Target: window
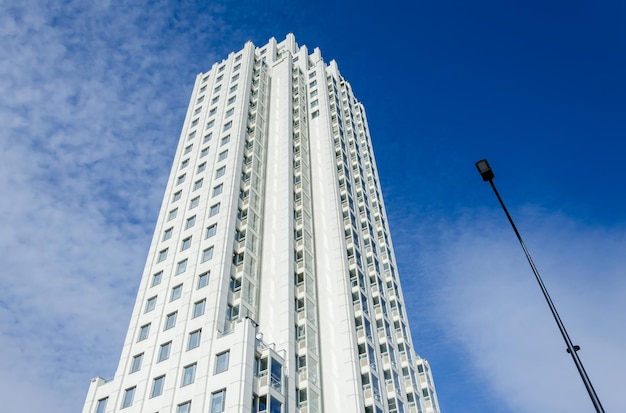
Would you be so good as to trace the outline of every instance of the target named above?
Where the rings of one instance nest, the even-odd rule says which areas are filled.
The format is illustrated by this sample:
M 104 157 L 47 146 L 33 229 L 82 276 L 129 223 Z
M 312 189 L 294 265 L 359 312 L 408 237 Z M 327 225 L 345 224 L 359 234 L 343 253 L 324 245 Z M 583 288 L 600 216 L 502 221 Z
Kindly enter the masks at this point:
M 151 287 L 153 287 L 160 284 L 162 279 L 162 275 L 163 273 L 162 271 L 156 272 L 158 273 L 153 274 L 152 278 Z
M 208 122 L 205 129 L 209 129 L 213 127 L 215 122 L 216 121 L 212 120 Z
M 216 179 L 224 175 L 225 173 L 226 168 L 227 167 L 223 166 L 216 170 Z
M 213 255 L 214 247 L 212 246 L 202 251 L 204 252 L 202 254 L 201 262 L 205 262 L 211 259 L 212 259 Z
M 180 199 L 182 194 L 182 190 L 180 191 L 176 191 L 178 192 L 174 193 L 173 197 L 172 202 L 174 202 Z
M 309 83 L 309 87 L 313 87 L 317 85 L 317 81 L 315 80 L 313 80 L 313 81 Z
M 204 314 L 206 305 L 206 299 L 205 299 L 195 303 L 193 309 L 192 318 L 195 318 L 200 316 Z
M 196 217 L 195 215 L 187 219 L 185 225 L 185 229 L 188 229 L 194 226 L 195 225 Z
M 178 185 L 184 182 L 185 180 L 185 178 L 186 174 L 183 174 L 177 178 L 176 185 Z
M 176 323 L 177 317 L 177 312 L 175 312 L 168 314 L 166 317 L 164 328 L 164 331 L 174 327 Z
M 206 162 L 205 162 L 201 164 L 197 167 L 197 173 L 199 173 L 203 172 L 206 168 Z
M 208 226 L 206 230 L 206 234 L 205 238 L 209 238 L 215 235 L 217 230 L 217 224 L 215 224 Z
M 106 407 L 108 401 L 108 397 L 98 400 L 97 405 L 95 412 L 96 413 L 105 413 Z
M 211 100 L 211 104 L 216 104 L 219 100 L 219 96 L 220 95 L 216 96 Z
M 134 395 L 136 388 L 137 387 L 132 387 L 127 389 L 126 388 L 121 407 L 122 409 L 131 406 L 133 402 Z
M 203 96 L 205 95 L 201 96 L 198 98 L 196 103 L 200 103 L 204 100 L 205 96 Z
M 235 85 L 234 85 L 229 89 L 229 93 L 232 93 L 236 91 L 238 86 L 236 83 Z
M 232 126 L 233 122 L 231 121 L 227 122 L 223 127 L 223 131 L 226 131 L 232 128 Z
M 135 355 L 132 360 L 130 371 L 130 373 L 133 373 L 140 370 L 143 356 L 143 352 L 142 354 Z
M 214 197 L 222 193 L 223 188 L 223 184 L 219 184 L 213 188 L 212 196 Z
M 226 118 L 232 116 L 234 113 L 234 108 L 229 108 L 231 109 L 228 109 L 225 115 Z
M 236 100 L 236 96 L 233 96 L 228 99 L 227 105 L 229 105 L 233 104 Z
M 317 99 L 311 102 L 311 107 L 315 107 L 318 106 L 319 103 Z
M 160 251 L 158 255 L 157 262 L 161 262 L 165 260 L 167 257 L 168 252 L 168 248 L 165 249 Z
M 206 143 L 210 141 L 212 137 L 212 133 L 211 132 L 207 134 L 206 134 L 203 139 L 203 143 Z
M 236 56 L 234 61 L 237 62 L 241 60 L 242 56 L 241 54 L 240 54 Z M 238 66 L 240 66 L 239 64 Z
M 216 355 L 215 373 L 213 374 L 217 374 L 227 370 L 228 369 L 229 359 L 229 351 L 225 351 Z
M 230 139 L 230 135 L 228 135 L 226 136 L 221 139 L 220 146 L 222 146 L 228 143 L 229 143 Z
M 148 337 L 150 328 L 150 323 L 147 324 L 140 327 L 140 329 L 138 338 L 137 342 L 144 340 Z
M 184 272 L 186 269 L 187 264 L 188 260 L 186 258 L 185 260 L 178 262 L 177 265 L 175 275 L 178 275 Z
M 233 77 L 232 75 L 231 82 L 234 82 L 238 80 L 239 76 L 239 74 L 235 74 Z
M 167 220 L 169 221 L 173 219 L 177 216 L 177 208 L 176 208 L 168 212 Z
M 214 216 L 219 213 L 220 208 L 220 204 L 218 203 L 210 207 L 209 216 Z
M 196 363 L 194 363 L 194 364 L 184 367 L 182 380 L 181 385 L 181 387 L 184 386 L 191 384 L 195 381 Z
M 193 191 L 197 190 L 201 188 L 203 184 L 203 179 L 199 179 L 201 180 L 196 181 L 193 186 Z
M 202 330 L 197 330 L 190 333 L 189 332 L 189 336 L 187 350 L 190 350 L 196 348 L 200 345 L 201 331 Z
M 202 109 L 201 105 L 200 107 L 197 107 L 194 111 L 194 115 L 198 115 L 201 111 Z
M 185 148 L 184 153 L 185 154 L 189 153 L 189 151 L 190 153 L 193 147 L 193 144 L 192 144 L 190 145 L 189 145 Z
M 195 139 L 196 131 L 191 131 L 193 132 L 189 133 L 187 140 L 192 140 L 194 137 Z
M 160 346 L 157 362 L 160 362 L 168 359 L 169 357 L 172 343 L 171 341 L 166 343 L 165 343 Z
M 225 67 L 223 64 L 220 68 L 219 66 L 218 73 L 219 73 L 223 72 L 225 68 Z
M 191 123 L 191 127 L 195 127 L 198 124 L 199 118 L 194 119 Z
M 173 233 L 173 227 L 167 228 L 164 232 L 162 240 L 163 241 L 167 240 L 171 238 Z
M 219 92 L 221 89 L 221 85 L 219 85 L 214 88 L 214 93 Z
M 200 158 L 202 158 L 208 155 L 209 151 L 209 147 L 205 147 L 207 148 L 202 149 L 200 154 Z
M 215 108 L 210 109 L 208 116 L 213 116 L 215 115 L 217 111 L 217 107 L 213 107 Z
M 189 164 L 189 159 L 184 159 L 186 160 L 183 160 L 181 164 L 180 169 L 182 169 L 186 168 Z
M 203 288 L 204 287 L 208 285 L 209 279 L 209 272 L 204 272 L 206 273 L 201 274 L 198 276 L 197 289 Z
M 228 150 L 226 150 L 222 152 L 218 155 L 218 162 L 223 160 L 227 158 L 228 152 Z
M 177 408 L 176 413 L 190 413 L 191 400 L 181 404 L 177 406 Z
M 312 118 L 314 119 L 318 117 L 320 113 L 319 110 L 314 110 L 316 111 L 312 112 Z
M 145 310 L 144 312 L 146 313 L 151 311 L 154 310 L 154 309 L 156 305 L 157 296 L 155 296 L 150 298 L 149 298 L 146 303 Z
M 171 294 L 170 301 L 173 301 L 181 297 L 182 291 L 182 284 L 180 284 L 172 288 Z
M 226 389 L 223 389 L 212 394 L 211 397 L 210 413 L 223 413 L 225 410 L 225 397 Z
M 318 92 L 316 88 L 315 90 L 311 91 L 310 96 L 312 98 L 316 96 L 317 96 Z
M 153 380 L 152 389 L 150 395 L 151 398 L 156 397 L 161 395 L 163 391 L 165 375 L 158 377 Z
M 200 197 L 198 196 L 190 201 L 190 204 L 189 209 L 192 209 L 198 206 L 199 205 Z
M 187 237 L 182 241 L 181 250 L 182 251 L 186 250 L 186 249 L 190 248 L 191 242 L 191 237 Z

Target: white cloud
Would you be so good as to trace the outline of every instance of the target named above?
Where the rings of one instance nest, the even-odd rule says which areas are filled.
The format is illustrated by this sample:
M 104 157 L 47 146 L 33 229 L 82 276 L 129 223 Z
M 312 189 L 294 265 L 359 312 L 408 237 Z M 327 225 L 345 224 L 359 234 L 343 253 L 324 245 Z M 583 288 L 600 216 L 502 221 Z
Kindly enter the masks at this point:
M 401 249 L 406 249 L 406 241 L 412 239 L 419 252 L 416 258 L 423 266 L 422 271 L 429 274 L 428 291 L 434 294 L 421 309 L 435 310 L 427 315 L 416 315 L 412 327 L 417 327 L 428 319 L 445 335 L 441 343 L 429 343 L 437 352 L 465 353 L 467 357 L 462 364 L 447 368 L 465 375 L 468 385 L 483 382 L 485 389 L 467 389 L 467 400 L 482 394 L 503 411 L 520 412 L 551 411 L 586 412 L 593 408 L 572 359 L 565 351 L 566 346 L 514 234 L 502 212 L 475 211 L 453 221 L 423 222 L 421 235 L 403 234 Z M 607 411 L 623 411 L 626 405 L 620 396 L 621 366 L 626 365 L 626 358 L 621 350 L 626 343 L 626 334 L 621 327 L 626 313 L 626 280 L 624 276 L 626 241 L 624 228 L 593 228 L 559 214 L 528 208 L 517 212 L 517 224 L 574 343 L 582 346 L 579 355 Z M 417 290 L 416 282 L 402 276 L 407 291 Z M 443 384 L 439 388 L 444 409 L 446 405 L 446 388 Z M 434 368 L 437 380 L 437 364 Z

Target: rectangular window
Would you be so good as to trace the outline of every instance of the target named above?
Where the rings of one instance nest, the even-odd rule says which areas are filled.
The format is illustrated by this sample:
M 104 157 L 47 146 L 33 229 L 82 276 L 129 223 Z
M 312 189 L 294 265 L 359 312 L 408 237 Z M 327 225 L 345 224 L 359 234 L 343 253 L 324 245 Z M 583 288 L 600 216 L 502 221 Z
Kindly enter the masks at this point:
M 213 374 L 217 374 L 222 372 L 228 370 L 229 360 L 229 351 L 225 351 L 216 355 L 215 373 Z
M 195 225 L 196 217 L 195 215 L 187 219 L 185 225 L 185 229 L 188 229 L 194 226 Z
M 311 98 L 312 98 L 316 96 L 317 96 L 318 92 L 317 89 L 312 91 L 311 90 L 310 97 Z
M 173 233 L 173 227 L 167 228 L 164 232 L 162 240 L 163 241 L 167 240 L 171 238 Z
M 238 80 L 239 76 L 239 74 L 235 74 L 233 77 L 232 75 L 231 82 L 234 82 Z
M 177 316 L 177 312 L 175 312 L 168 314 L 166 317 L 164 328 L 164 331 L 174 327 L 176 323 Z
M 188 260 L 186 258 L 185 260 L 178 262 L 177 265 L 175 275 L 178 275 L 184 272 L 185 272 L 187 265 Z
M 214 197 L 222 193 L 223 188 L 223 184 L 219 184 L 213 188 L 212 196 Z
M 236 96 L 233 96 L 228 99 L 227 105 L 229 105 L 233 104 L 236 100 Z
M 221 413 L 225 412 L 225 397 L 226 389 L 223 389 L 212 394 L 211 397 L 210 413 Z
M 216 121 L 212 120 L 208 122 L 205 128 L 205 129 L 209 129 L 213 127 L 215 123 L 215 122 Z
M 144 312 L 146 313 L 151 311 L 154 310 L 154 309 L 156 305 L 157 296 L 155 296 L 150 298 L 149 298 L 146 303 L 145 310 Z
M 169 221 L 173 219 L 177 216 L 177 208 L 174 209 L 170 211 L 169 212 L 167 217 L 167 221 Z
M 193 186 L 193 191 L 197 190 L 201 188 L 203 184 L 203 179 L 199 179 L 201 180 L 196 181 Z
M 183 174 L 177 178 L 176 185 L 178 185 L 184 182 L 185 180 L 186 174 Z
M 207 286 L 209 281 L 209 277 L 210 273 L 208 272 L 204 272 L 206 273 L 201 274 L 198 276 L 197 289 L 199 289 Z
M 192 144 L 190 145 L 189 145 L 185 148 L 184 153 L 185 154 L 189 153 L 189 151 L 190 153 L 193 147 L 193 144 Z
M 166 343 L 165 343 L 160 346 L 157 362 L 160 362 L 168 359 L 170 355 L 170 352 L 172 343 L 171 341 Z
M 210 207 L 209 216 L 210 217 L 214 216 L 218 214 L 220 209 L 220 203 L 218 203 Z
M 176 191 L 178 192 L 174 193 L 172 200 L 172 202 L 174 202 L 180 199 L 182 195 L 182 190 L 180 191 Z
M 132 360 L 130 371 L 131 374 L 140 370 L 143 356 L 143 352 L 142 354 L 135 355 Z
M 231 135 L 227 135 L 221 139 L 220 146 L 222 146 L 230 142 L 231 137 L 229 136 Z
M 141 325 L 138 337 L 138 342 L 144 340 L 148 338 L 150 327 L 150 323 L 147 324 L 142 326 Z
M 195 139 L 196 131 L 191 131 L 193 132 L 189 133 L 187 140 L 192 140 L 194 137 Z
M 217 228 L 217 224 L 214 224 L 206 228 L 206 234 L 205 239 L 207 239 L 214 236 L 216 234 Z
M 195 127 L 198 124 L 199 118 L 194 119 L 191 123 L 191 127 Z
M 216 93 L 220 91 L 221 89 L 221 85 L 219 85 L 214 88 L 214 93 Z
M 209 147 L 205 147 L 207 148 L 202 149 L 200 154 L 200 158 L 202 158 L 208 155 L 209 151 Z
M 173 301 L 181 297 L 182 291 L 182 284 L 180 284 L 172 288 L 170 299 L 170 301 Z
M 95 412 L 96 413 L 105 413 L 106 407 L 108 401 L 108 397 L 98 400 L 97 405 Z
M 189 159 L 186 159 L 181 162 L 180 170 L 181 169 L 182 169 L 186 168 L 189 164 Z
M 236 56 L 234 61 L 237 62 L 241 60 L 242 56 L 241 54 L 240 54 Z M 239 64 L 238 66 L 240 66 Z
M 189 336 L 187 350 L 190 350 L 196 348 L 200 345 L 201 331 L 202 330 L 197 330 L 190 333 L 189 332 Z
M 217 107 L 213 107 L 215 108 L 210 109 L 208 116 L 213 116 L 215 115 L 217 111 Z
M 204 252 L 202 254 L 201 262 L 205 262 L 211 259 L 212 259 L 213 255 L 214 247 L 212 246 L 202 251 Z
M 127 389 L 126 388 L 124 395 L 121 407 L 122 409 L 128 407 L 132 405 L 136 388 L 137 387 L 132 387 Z
M 201 111 L 202 109 L 201 105 L 200 107 L 197 107 L 194 111 L 194 115 L 198 115 Z
M 223 131 L 226 131 L 232 128 L 233 122 L 231 121 L 227 122 L 223 127 Z
M 162 279 L 162 275 L 163 273 L 162 271 L 156 272 L 158 273 L 153 274 L 152 278 L 151 287 L 153 287 L 160 284 Z
M 163 391 L 164 383 L 165 376 L 164 375 L 154 379 L 153 382 L 152 389 L 150 395 L 151 398 L 156 397 L 161 395 Z
M 200 301 L 195 303 L 193 309 L 192 318 L 195 318 L 200 316 L 204 314 L 206 305 L 206 299 Z
M 190 201 L 190 204 L 189 209 L 191 209 L 195 208 L 199 205 L 200 197 L 198 196 Z
M 235 85 L 234 85 L 229 89 L 229 93 L 232 93 L 236 91 L 238 86 L 236 83 Z
M 187 402 L 181 404 L 177 406 L 177 408 L 176 413 L 190 413 L 191 401 L 187 401 Z
M 183 251 L 189 248 L 190 248 L 191 244 L 191 237 L 186 237 L 182 242 L 181 247 L 181 251 Z
M 226 111 L 225 118 L 227 118 L 233 115 L 234 113 L 234 108 L 231 108 Z
M 197 167 L 197 173 L 199 173 L 203 172 L 206 168 L 206 162 L 205 162 L 201 164 Z
M 158 255 L 157 262 L 161 262 L 165 260 L 167 257 L 168 252 L 168 248 L 165 249 L 160 251 Z
M 196 363 L 184 367 L 183 370 L 183 378 L 180 387 L 186 386 L 192 383 L 196 380 Z
M 223 160 L 227 158 L 228 152 L 228 150 L 226 150 L 222 152 L 218 155 L 218 162 Z
M 201 96 L 198 98 L 196 103 L 200 103 L 204 100 L 205 96 L 203 96 L 205 95 Z
M 203 139 L 203 143 L 206 143 L 210 141 L 212 137 L 212 133 L 211 132 L 207 134 L 206 134 Z
M 216 104 L 219 100 L 219 96 L 215 96 L 211 101 L 211 104 Z
M 313 87 L 317 85 L 317 81 L 315 80 L 313 80 L 313 81 L 309 83 L 309 87 Z
M 318 106 L 319 103 L 317 99 L 311 102 L 311 107 L 315 107 Z
M 216 174 L 215 177 L 216 179 L 224 175 L 227 167 L 223 166 L 216 170 Z
M 320 112 L 318 111 L 320 110 L 314 110 L 316 111 L 312 112 L 312 118 L 314 119 L 318 117 L 319 117 Z

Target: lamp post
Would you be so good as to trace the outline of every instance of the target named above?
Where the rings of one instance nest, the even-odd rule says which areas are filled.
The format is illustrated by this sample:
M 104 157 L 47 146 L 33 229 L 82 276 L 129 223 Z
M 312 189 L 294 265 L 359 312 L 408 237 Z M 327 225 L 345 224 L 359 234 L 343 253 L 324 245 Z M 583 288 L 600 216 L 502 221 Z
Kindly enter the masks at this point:
M 480 174 L 484 181 L 488 181 L 492 188 L 512 227 L 524 252 L 537 281 L 546 300 L 554 318 L 562 335 L 567 347 L 566 351 L 571 355 L 574 362 L 594 406 L 597 413 L 604 413 L 604 410 L 580 359 L 577 354 L 580 347 L 573 344 L 563 324 L 535 265 L 512 218 L 507 209 L 493 182 L 494 174 L 486 159 L 482 159 L 475 164 Z

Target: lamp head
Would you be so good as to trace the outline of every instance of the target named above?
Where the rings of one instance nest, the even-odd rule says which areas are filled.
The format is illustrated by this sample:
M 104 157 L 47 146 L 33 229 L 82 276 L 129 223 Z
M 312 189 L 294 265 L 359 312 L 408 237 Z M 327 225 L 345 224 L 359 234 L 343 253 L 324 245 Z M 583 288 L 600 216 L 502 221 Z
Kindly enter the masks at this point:
M 495 176 L 493 172 L 486 159 L 483 159 L 475 163 L 476 166 L 480 174 L 484 181 L 491 181 Z

